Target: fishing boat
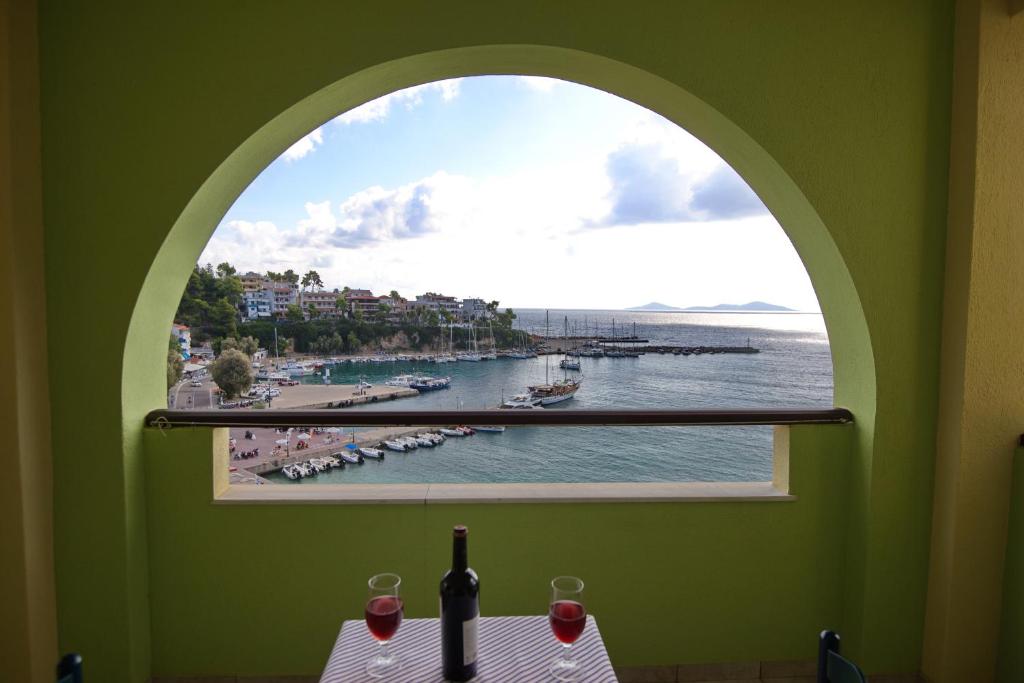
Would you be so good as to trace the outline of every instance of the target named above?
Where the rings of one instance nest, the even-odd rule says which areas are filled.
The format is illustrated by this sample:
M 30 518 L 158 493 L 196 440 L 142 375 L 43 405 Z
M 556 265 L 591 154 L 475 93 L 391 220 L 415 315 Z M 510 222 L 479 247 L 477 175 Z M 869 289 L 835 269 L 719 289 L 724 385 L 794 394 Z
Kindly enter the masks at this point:
M 453 428 L 442 428 L 438 430 L 442 435 L 450 437 L 463 437 L 468 435 L 461 430 Z
M 384 453 L 382 450 L 368 447 L 362 447 L 358 449 L 359 453 L 365 457 L 382 460 L 384 457 Z
M 502 433 L 506 430 L 506 426 L 490 425 L 476 425 L 472 427 L 478 432 Z
M 407 450 L 406 446 L 402 443 L 395 440 L 387 440 L 383 442 L 384 447 L 390 450 L 400 452 L 404 452 Z

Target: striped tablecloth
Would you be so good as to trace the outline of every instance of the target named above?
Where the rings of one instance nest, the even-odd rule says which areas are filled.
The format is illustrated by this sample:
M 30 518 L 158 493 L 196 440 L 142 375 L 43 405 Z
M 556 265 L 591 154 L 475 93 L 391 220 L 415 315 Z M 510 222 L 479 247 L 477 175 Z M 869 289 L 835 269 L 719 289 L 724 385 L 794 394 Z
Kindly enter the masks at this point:
M 383 680 L 387 683 L 442 683 L 439 619 L 405 619 L 388 649 L 402 660 L 403 667 L 396 675 L 374 680 L 365 672 L 366 663 L 379 647 L 362 620 L 348 620 L 344 622 L 321 679 L 321 683 L 369 683 Z M 546 615 L 520 617 L 484 617 L 480 619 L 478 674 L 472 681 L 479 683 L 547 683 L 554 680 L 548 671 L 549 665 L 563 648 L 552 635 Z M 572 649 L 581 664 L 579 680 L 586 683 L 618 683 L 594 618 L 588 614 L 584 632 Z

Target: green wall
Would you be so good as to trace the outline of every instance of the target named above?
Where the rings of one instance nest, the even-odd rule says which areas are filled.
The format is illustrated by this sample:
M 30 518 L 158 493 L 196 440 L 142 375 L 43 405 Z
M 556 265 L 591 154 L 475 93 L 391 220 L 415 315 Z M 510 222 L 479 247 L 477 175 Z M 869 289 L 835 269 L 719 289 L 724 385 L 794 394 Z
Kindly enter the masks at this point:
M 928 543 L 947 167 L 951 15 L 949 2 L 688 2 L 600 5 L 588 2 L 450 3 L 275 3 L 268 0 L 242 4 L 186 2 L 169 4 L 43 2 L 40 19 L 48 330 L 55 460 L 56 530 L 61 647 L 83 649 L 101 680 L 142 680 L 155 663 L 172 659 L 163 638 L 169 600 L 163 554 L 164 515 L 185 516 L 199 512 L 154 505 L 153 473 L 142 470 L 144 452 L 160 461 L 161 450 L 142 438 L 141 416 L 164 401 L 160 346 L 187 272 L 219 216 L 259 168 L 329 113 L 331 97 L 337 110 L 421 77 L 514 71 L 560 75 L 612 89 L 682 122 L 719 151 L 747 178 L 787 229 L 808 266 L 826 314 L 834 354 L 837 402 L 857 413 L 847 490 L 843 619 L 847 644 L 871 670 L 908 671 L 918 668 Z M 535 536 L 549 533 L 543 508 L 469 508 L 458 515 Z M 651 506 L 626 505 L 570 513 L 577 535 L 596 533 L 592 520 L 611 514 L 623 525 L 650 520 Z M 625 633 L 616 653 L 635 662 L 672 660 L 668 646 L 631 642 Z M 222 514 L 254 525 L 298 517 L 297 509 L 244 507 Z M 402 516 L 403 526 L 441 529 L 452 520 L 405 508 L 382 508 L 361 514 Z M 236 558 L 206 544 L 188 561 L 222 567 Z M 243 558 L 253 563 L 277 562 L 275 549 L 247 543 Z M 207 442 L 184 443 L 176 457 L 206 461 Z M 510 559 L 485 545 L 475 554 L 482 568 Z M 606 537 L 606 553 L 627 553 L 630 541 L 615 533 Z M 356 556 L 381 552 L 377 536 L 355 544 Z M 681 519 L 707 514 L 683 504 L 664 508 Z M 325 522 L 340 509 L 304 508 L 303 514 Z M 707 577 L 719 569 L 697 552 L 693 561 Z M 668 545 L 690 532 L 684 526 L 658 537 Z M 707 659 L 726 643 L 707 637 Z M 511 51 L 466 47 L 520 45 Z M 238 619 L 225 629 L 248 627 Z
M 470 558 L 482 581 L 482 609 L 485 615 L 536 614 L 545 612 L 547 581 L 559 574 L 581 575 L 588 584 L 588 607 L 596 617 L 613 662 L 620 666 L 690 662 L 810 659 L 821 627 L 842 622 L 843 534 L 847 510 L 844 486 L 854 433 L 852 426 L 804 426 L 791 429 L 791 488 L 798 501 L 604 504 L 368 505 L 212 504 L 211 430 L 185 429 L 145 435 L 154 675 L 319 674 L 343 619 L 361 619 L 368 576 L 390 570 L 402 575 L 407 617 L 436 616 L 438 581 L 450 561 L 450 527 L 458 522 L 471 526 Z

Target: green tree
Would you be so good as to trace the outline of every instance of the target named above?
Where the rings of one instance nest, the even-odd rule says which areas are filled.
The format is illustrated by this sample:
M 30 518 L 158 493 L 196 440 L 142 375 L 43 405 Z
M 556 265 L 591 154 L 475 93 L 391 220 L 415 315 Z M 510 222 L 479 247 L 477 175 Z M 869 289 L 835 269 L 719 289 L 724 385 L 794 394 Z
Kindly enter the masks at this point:
M 238 340 L 238 347 L 242 352 L 251 357 L 257 352 L 260 346 L 259 340 L 251 336 L 245 336 Z
M 354 331 L 350 331 L 347 336 L 346 340 L 346 344 L 349 352 L 354 352 L 358 351 L 361 347 L 361 343 L 358 337 Z
M 238 339 L 231 337 L 221 339 L 219 344 L 219 348 L 214 348 L 219 354 L 229 350 L 240 350 L 240 345 Z
M 376 312 L 375 313 L 375 317 L 378 323 L 383 323 L 387 322 L 388 317 L 393 307 L 385 303 L 380 303 Z
M 217 265 L 216 272 L 218 278 L 226 278 L 237 274 L 237 270 L 227 262 L 223 262 Z
M 300 276 L 291 269 L 287 269 L 282 275 L 282 280 L 289 283 L 293 285 L 298 285 L 300 280 Z
M 252 384 L 251 362 L 248 356 L 236 349 L 229 349 L 222 352 L 211 366 L 211 373 L 213 380 L 229 399 L 236 397 L 250 388 Z
M 209 321 L 207 328 L 210 334 L 214 336 L 229 337 L 233 337 L 237 335 L 237 323 L 238 319 L 237 308 L 233 305 L 227 297 L 221 297 L 209 310 Z
M 391 289 L 389 296 L 392 300 L 396 302 L 396 303 L 400 301 L 402 297 L 400 295 L 397 290 L 393 289 L 392 291 Z
M 311 287 L 317 290 L 324 288 L 323 282 L 317 271 L 309 270 L 302 278 L 301 282 L 304 289 Z
M 298 305 L 292 304 L 288 304 L 286 311 L 285 318 L 292 322 L 300 322 L 304 320 L 304 315 L 302 310 Z

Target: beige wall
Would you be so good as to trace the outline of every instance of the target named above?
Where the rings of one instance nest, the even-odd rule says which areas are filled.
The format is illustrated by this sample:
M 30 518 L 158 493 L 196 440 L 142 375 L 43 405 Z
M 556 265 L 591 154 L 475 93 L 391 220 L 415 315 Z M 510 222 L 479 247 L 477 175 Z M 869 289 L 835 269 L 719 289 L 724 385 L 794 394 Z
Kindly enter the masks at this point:
M 952 131 L 949 211 L 939 418 L 929 593 L 922 669 L 930 681 L 994 681 L 1012 460 L 1016 438 L 1024 428 L 1024 14 L 1011 17 L 1005 0 L 973 0 L 958 3 Z
M 45 310 L 40 180 L 37 37 L 35 2 L 18 0 L 0 1 L 0 322 L 0 436 L 3 440 L 0 460 L 0 679 L 29 683 L 53 682 L 57 654 L 52 544 L 52 486 L 46 358 Z

